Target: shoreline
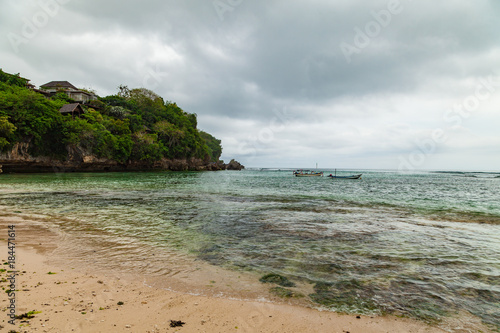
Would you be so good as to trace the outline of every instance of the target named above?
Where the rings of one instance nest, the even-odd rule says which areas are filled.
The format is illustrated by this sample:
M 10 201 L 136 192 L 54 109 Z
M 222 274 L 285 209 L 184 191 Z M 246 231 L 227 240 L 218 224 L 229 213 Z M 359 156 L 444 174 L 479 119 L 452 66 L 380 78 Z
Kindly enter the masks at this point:
M 0 258 L 5 262 L 7 258 L 7 225 L 16 224 L 16 269 L 20 272 L 16 279 L 16 315 L 32 311 L 41 311 L 26 323 L 16 320 L 15 328 L 8 324 L 7 312 L 1 312 L 5 316 L 0 321 L 1 326 L 23 332 L 160 332 L 168 331 L 193 332 L 402 332 L 446 332 L 441 329 L 415 320 L 390 316 L 375 317 L 337 314 L 327 311 L 320 311 L 302 306 L 250 297 L 244 300 L 221 295 L 194 295 L 186 290 L 180 292 L 167 289 L 170 283 L 175 284 L 175 279 L 168 277 L 156 277 L 162 280 L 162 287 L 150 286 L 143 275 L 114 268 L 107 271 L 90 266 L 80 265 L 63 256 L 65 242 L 76 240 L 60 232 L 55 232 L 36 220 L 9 214 L 4 208 L 0 208 L 0 227 L 5 235 L 0 235 Z M 170 320 L 180 320 L 186 323 L 183 327 L 170 328 Z M 6 310 L 8 299 L 1 301 L 2 310 Z M 223 275 L 229 272 L 217 268 Z M 3 272 L 0 277 L 5 278 L 7 272 Z

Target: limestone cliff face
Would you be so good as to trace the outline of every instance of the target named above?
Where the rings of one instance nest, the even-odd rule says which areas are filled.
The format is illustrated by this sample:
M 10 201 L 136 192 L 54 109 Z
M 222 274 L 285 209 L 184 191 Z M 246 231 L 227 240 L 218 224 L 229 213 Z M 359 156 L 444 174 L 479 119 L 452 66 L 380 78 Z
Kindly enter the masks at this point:
M 66 160 L 60 160 L 44 156 L 31 156 L 29 153 L 29 143 L 17 143 L 10 151 L 0 154 L 0 172 L 32 173 L 39 172 L 94 172 L 117 171 L 145 171 L 152 170 L 191 171 L 212 171 L 229 169 L 230 170 L 241 170 L 242 166 L 236 161 L 237 165 L 232 162 L 227 165 L 222 162 L 214 163 L 195 158 L 185 159 L 164 159 L 155 162 L 133 161 L 122 163 L 104 158 L 99 158 L 85 151 L 78 147 L 72 146 L 67 147 L 67 156 Z

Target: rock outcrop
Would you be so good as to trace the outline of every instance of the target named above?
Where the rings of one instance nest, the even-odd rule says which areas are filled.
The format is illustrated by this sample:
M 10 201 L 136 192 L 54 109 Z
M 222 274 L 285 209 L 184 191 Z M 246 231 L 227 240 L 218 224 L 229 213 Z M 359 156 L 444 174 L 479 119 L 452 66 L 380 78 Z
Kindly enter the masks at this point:
M 233 160 L 227 165 L 221 161 L 217 163 L 195 158 L 183 159 L 163 159 L 159 161 L 152 162 L 140 161 L 128 161 L 124 163 L 120 163 L 116 161 L 104 158 L 99 158 L 77 147 L 71 146 L 67 146 L 67 157 L 64 161 L 45 156 L 33 156 L 29 154 L 29 143 L 17 143 L 10 151 L 0 154 L 0 172 L 11 173 L 9 172 L 22 173 L 55 172 L 95 172 L 118 171 L 149 171 L 160 170 L 183 171 L 206 171 L 231 170 L 240 170 L 244 168 L 241 164 Z
M 233 159 L 226 165 L 226 169 L 229 170 L 240 170 L 244 169 L 244 166 L 238 162 Z

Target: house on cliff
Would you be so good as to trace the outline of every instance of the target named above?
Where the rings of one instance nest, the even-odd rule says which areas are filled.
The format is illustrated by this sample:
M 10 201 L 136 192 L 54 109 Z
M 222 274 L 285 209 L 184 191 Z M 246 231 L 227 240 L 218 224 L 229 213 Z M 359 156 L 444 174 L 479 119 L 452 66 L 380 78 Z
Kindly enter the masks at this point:
M 77 102 L 84 104 L 94 100 L 97 100 L 97 96 L 95 94 L 77 88 L 68 81 L 52 81 L 39 87 L 44 91 L 52 96 L 59 92 L 63 92 L 67 94 L 69 98 L 73 99 Z
M 79 103 L 74 103 L 70 104 L 67 104 L 62 107 L 59 111 L 61 114 L 65 115 L 70 114 L 73 118 L 76 116 L 81 116 L 84 112 L 83 108 L 82 107 Z

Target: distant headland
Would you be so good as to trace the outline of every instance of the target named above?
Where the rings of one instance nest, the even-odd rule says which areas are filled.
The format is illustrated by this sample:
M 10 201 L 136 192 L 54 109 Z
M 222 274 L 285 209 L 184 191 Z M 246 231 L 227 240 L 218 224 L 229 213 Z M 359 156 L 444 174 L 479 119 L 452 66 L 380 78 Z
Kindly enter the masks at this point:
M 7 74 L 0 69 L 0 172 L 81 172 L 166 170 L 179 171 L 197 170 L 240 170 L 245 167 L 233 159 L 227 164 L 220 160 L 222 151 L 221 141 L 197 128 L 197 115 L 183 111 L 175 102 L 166 101 L 154 92 L 144 88 L 130 89 L 126 86 L 120 86 L 118 94 L 100 98 L 94 91 L 78 88 L 67 81 L 51 81 L 37 88 L 18 74 Z

